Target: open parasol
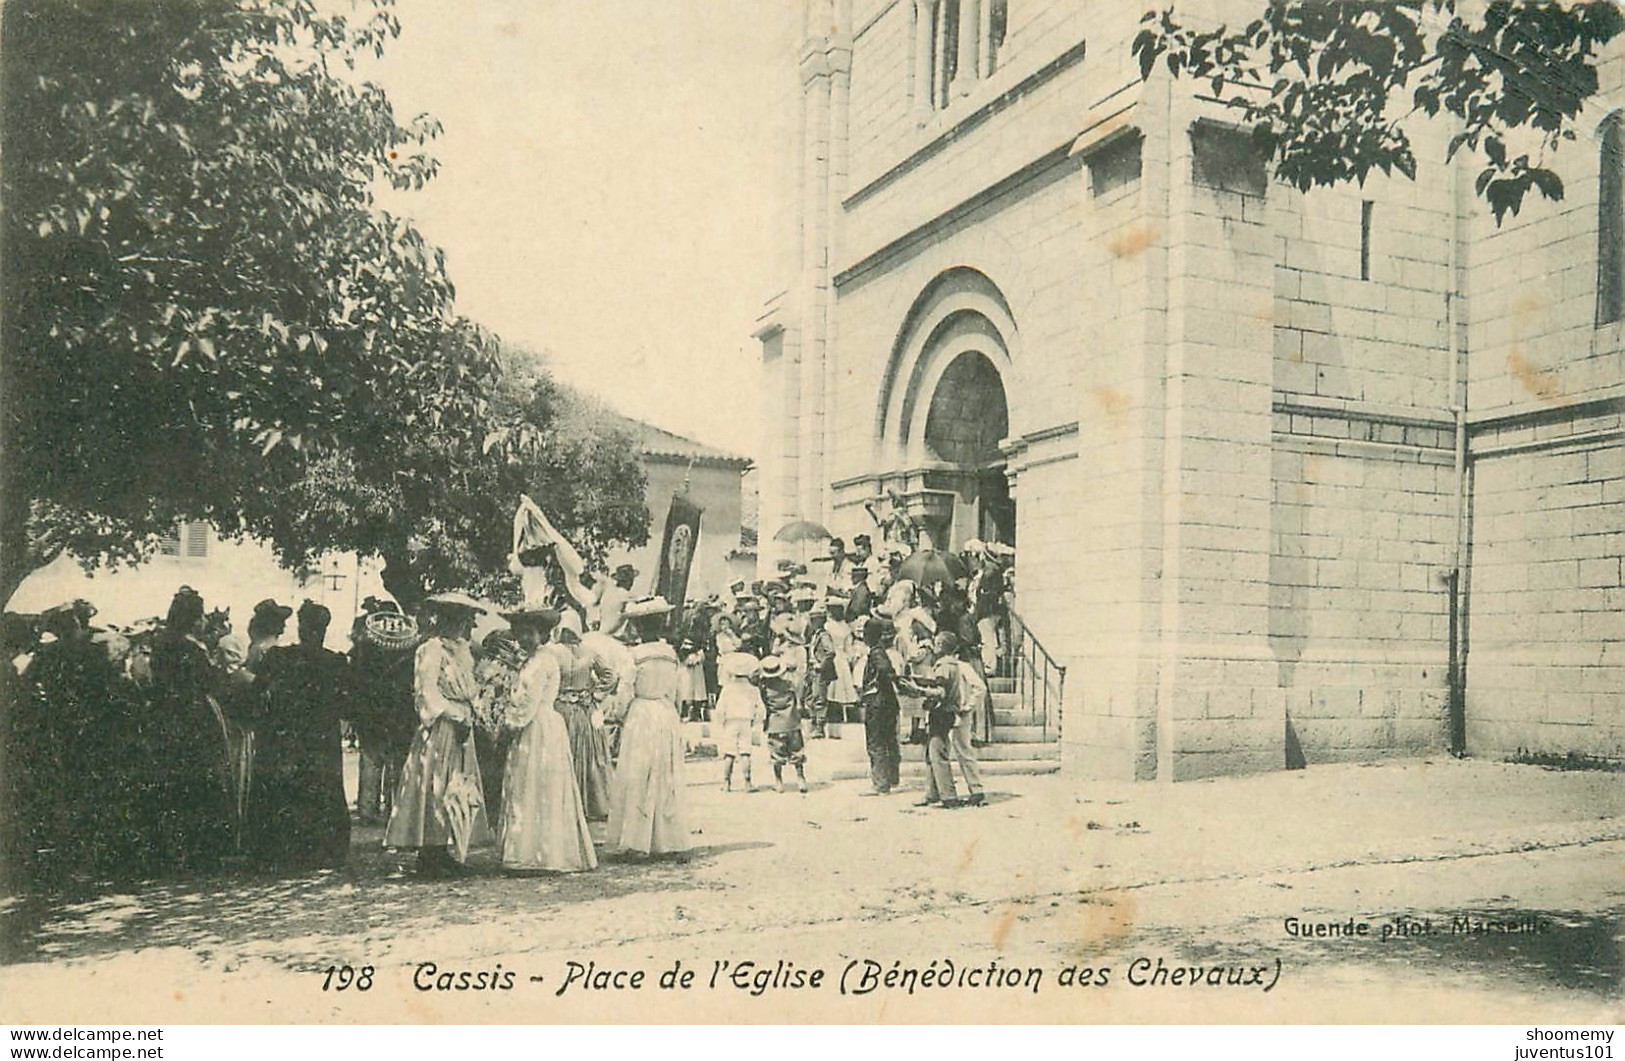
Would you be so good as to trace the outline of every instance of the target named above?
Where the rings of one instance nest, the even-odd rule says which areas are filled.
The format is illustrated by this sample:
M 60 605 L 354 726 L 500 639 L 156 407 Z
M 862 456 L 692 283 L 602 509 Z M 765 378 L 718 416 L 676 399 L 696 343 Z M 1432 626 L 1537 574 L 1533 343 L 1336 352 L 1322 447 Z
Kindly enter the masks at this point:
M 911 581 L 923 587 L 953 582 L 966 576 L 966 568 L 957 556 L 935 549 L 917 550 L 901 562 L 895 574 L 895 579 Z
M 774 540 L 793 544 L 819 540 L 827 540 L 833 536 L 829 530 L 819 523 L 808 520 L 797 520 L 786 524 L 775 533 Z

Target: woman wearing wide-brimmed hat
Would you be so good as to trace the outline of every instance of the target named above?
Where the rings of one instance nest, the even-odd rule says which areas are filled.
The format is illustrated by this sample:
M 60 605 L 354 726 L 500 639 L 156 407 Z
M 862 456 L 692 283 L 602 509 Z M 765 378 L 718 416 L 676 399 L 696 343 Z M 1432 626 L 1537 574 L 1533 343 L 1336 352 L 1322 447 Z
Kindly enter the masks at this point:
M 418 872 L 429 877 L 459 873 L 469 847 L 490 839 L 473 731 L 473 708 L 477 690 L 469 641 L 476 617 L 485 607 L 463 593 L 442 593 L 428 598 L 423 607 L 430 635 L 415 651 L 414 696 L 420 724 L 403 768 L 400 785 L 383 838 L 384 846 L 418 850 Z
M 527 656 L 516 680 L 504 714 L 504 724 L 516 733 L 507 755 L 499 827 L 503 868 L 520 872 L 573 872 L 596 868 L 597 860 L 577 785 L 568 730 L 564 717 L 554 709 L 562 678 L 557 656 L 546 644 L 561 615 L 556 610 L 541 608 L 527 608 L 504 613 Z
M 688 851 L 689 838 L 685 806 L 682 730 L 676 702 L 679 661 L 675 651 L 662 635 L 672 606 L 658 597 L 629 604 L 625 614 L 639 642 L 633 650 L 635 671 L 633 700 L 626 714 L 612 789 L 607 843 L 620 851 L 640 855 L 678 854 Z

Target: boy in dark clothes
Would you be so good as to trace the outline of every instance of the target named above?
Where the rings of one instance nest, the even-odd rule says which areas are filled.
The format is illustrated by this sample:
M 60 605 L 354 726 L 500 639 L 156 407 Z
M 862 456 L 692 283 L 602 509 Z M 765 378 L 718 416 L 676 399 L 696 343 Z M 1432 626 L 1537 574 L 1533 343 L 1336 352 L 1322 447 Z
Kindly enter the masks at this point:
M 804 771 L 806 756 L 801 724 L 802 712 L 794 682 L 785 676 L 783 663 L 776 655 L 763 658 L 758 669 L 759 689 L 766 712 L 765 728 L 777 790 L 784 792 L 783 769 L 787 763 L 794 767 L 798 780 L 800 792 L 806 793 L 808 789 Z

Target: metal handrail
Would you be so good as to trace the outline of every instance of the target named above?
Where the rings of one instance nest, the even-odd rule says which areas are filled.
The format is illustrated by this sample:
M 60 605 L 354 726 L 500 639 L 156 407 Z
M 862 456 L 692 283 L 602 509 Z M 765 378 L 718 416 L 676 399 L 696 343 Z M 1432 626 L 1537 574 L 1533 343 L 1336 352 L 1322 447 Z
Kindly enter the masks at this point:
M 1043 740 L 1048 741 L 1053 727 L 1056 740 L 1060 738 L 1064 703 L 1066 667 L 1058 663 L 1019 614 L 1012 610 L 1008 613 L 1010 628 L 1009 652 L 1012 674 L 1006 675 L 1015 679 L 1017 693 L 1022 702 L 1037 712 Z M 1002 665 L 998 668 L 1002 674 L 1006 669 Z

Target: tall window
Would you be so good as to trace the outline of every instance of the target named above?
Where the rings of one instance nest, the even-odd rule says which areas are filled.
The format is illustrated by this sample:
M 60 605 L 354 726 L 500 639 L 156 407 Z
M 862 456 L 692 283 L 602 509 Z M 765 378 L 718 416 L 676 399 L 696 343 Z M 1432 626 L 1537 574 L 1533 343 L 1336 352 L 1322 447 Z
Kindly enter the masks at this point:
M 1371 276 L 1371 242 L 1374 201 L 1364 199 L 1361 203 L 1360 236 L 1360 280 L 1370 281 Z
M 951 103 L 954 82 L 959 72 L 960 0 L 938 0 L 937 29 L 935 34 L 934 51 L 938 57 L 937 74 L 935 80 L 933 106 L 938 109 L 946 108 Z
M 1622 194 L 1625 177 L 1622 161 L 1622 114 L 1616 111 L 1604 120 L 1600 129 L 1598 217 L 1598 237 L 1596 323 L 1600 325 L 1620 320 L 1625 306 L 1625 243 L 1625 198 Z
M 1008 0 L 982 0 L 988 7 L 988 26 L 986 52 L 986 61 L 984 65 L 983 76 L 988 76 L 998 68 L 1000 52 L 1006 38 L 1008 25 Z
M 915 0 L 914 109 L 923 120 L 930 112 L 946 109 L 956 97 L 968 94 L 974 82 L 988 76 L 996 69 L 1008 30 L 1008 0 Z

